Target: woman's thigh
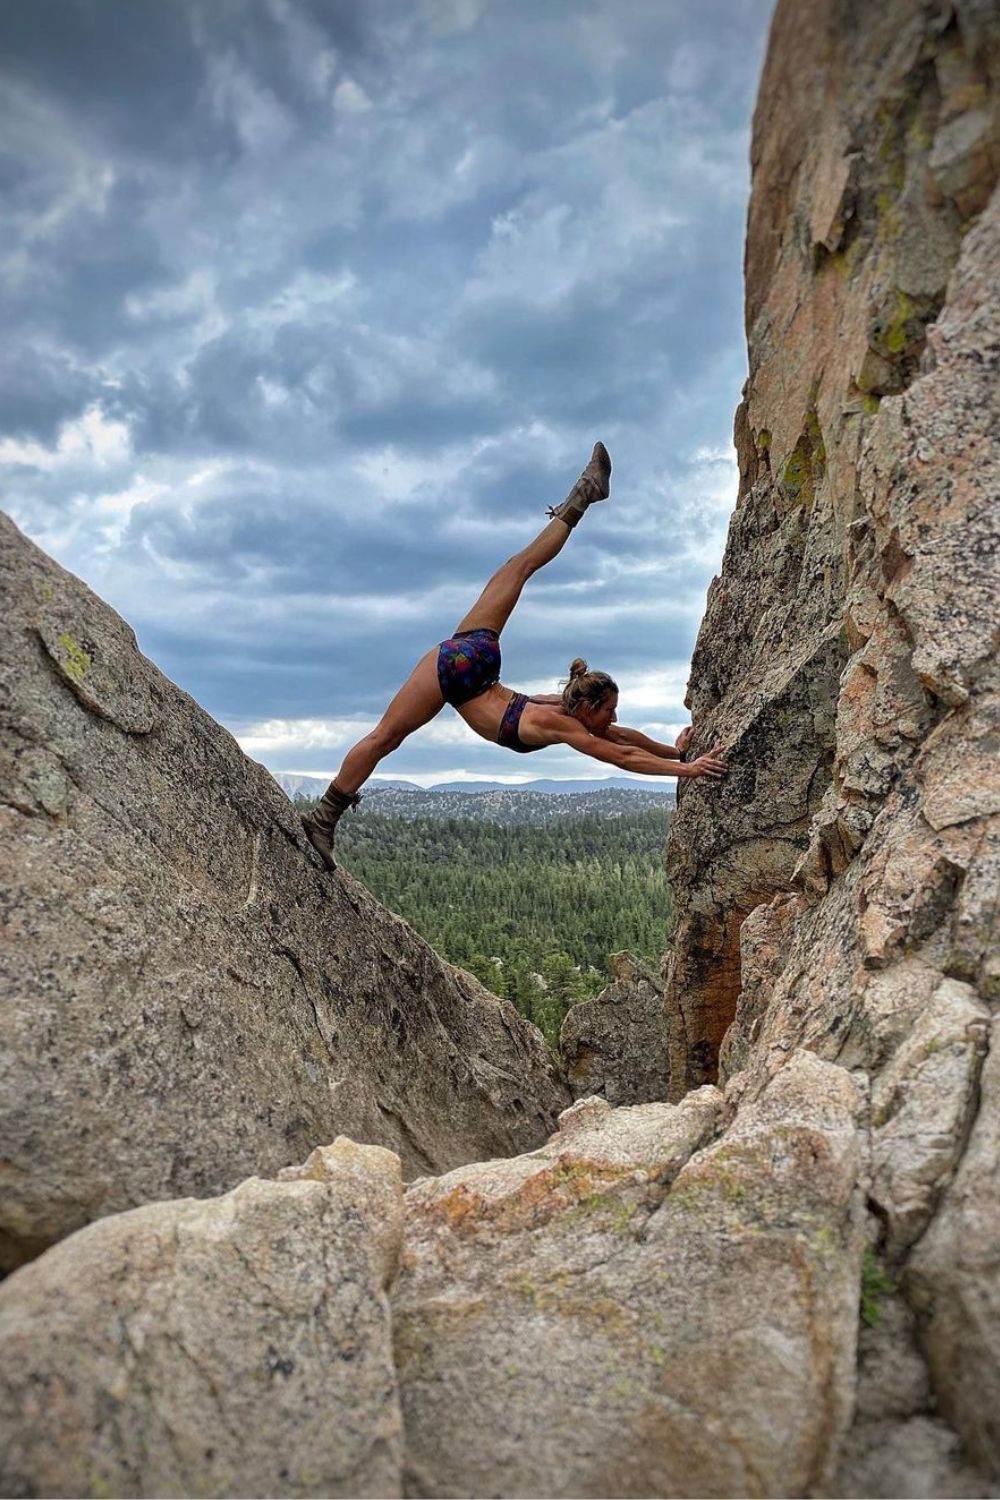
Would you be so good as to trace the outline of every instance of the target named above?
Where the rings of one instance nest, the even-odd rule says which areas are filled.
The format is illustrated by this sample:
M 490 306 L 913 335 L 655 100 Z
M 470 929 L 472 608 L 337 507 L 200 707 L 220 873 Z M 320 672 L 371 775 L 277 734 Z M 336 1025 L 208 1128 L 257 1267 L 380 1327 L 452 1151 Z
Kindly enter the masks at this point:
M 394 733 L 409 734 L 433 718 L 444 706 L 445 701 L 438 681 L 437 668 L 438 646 L 434 646 L 420 659 L 407 679 L 391 701 L 381 719 L 379 728 Z
M 509 560 L 491 577 L 476 602 L 456 627 L 456 632 L 477 628 L 491 628 L 501 633 L 517 603 L 524 585 L 534 570 L 527 566 L 521 557 Z

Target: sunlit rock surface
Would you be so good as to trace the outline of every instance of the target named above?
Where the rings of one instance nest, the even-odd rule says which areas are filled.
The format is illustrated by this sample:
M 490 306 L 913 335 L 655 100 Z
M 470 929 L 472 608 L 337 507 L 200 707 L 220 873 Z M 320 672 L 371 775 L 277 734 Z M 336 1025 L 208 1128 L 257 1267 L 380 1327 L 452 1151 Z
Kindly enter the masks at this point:
M 396 1154 L 340 1139 L 277 1182 L 249 1179 L 224 1197 L 150 1205 L 103 1219 L 74 1235 L 10 1277 L 0 1289 L 0 1487 L 5 1495 L 393 1496 L 401 1493 L 402 1423 L 392 1355 L 387 1288 L 396 1271 L 402 1226 L 402 1178 Z
M 710 1086 L 691 1092 L 679 1106 L 655 1103 L 612 1110 L 602 1099 L 581 1100 L 561 1118 L 560 1132 L 531 1156 L 468 1166 L 408 1188 L 402 1271 L 393 1296 L 394 1340 L 407 1437 L 407 1494 L 573 1496 L 807 1494 L 829 1477 L 852 1406 L 863 1204 L 858 1189 L 861 1143 L 856 1124 L 864 1102 L 848 1072 L 802 1051 L 716 1140 L 726 1118 L 722 1096 Z

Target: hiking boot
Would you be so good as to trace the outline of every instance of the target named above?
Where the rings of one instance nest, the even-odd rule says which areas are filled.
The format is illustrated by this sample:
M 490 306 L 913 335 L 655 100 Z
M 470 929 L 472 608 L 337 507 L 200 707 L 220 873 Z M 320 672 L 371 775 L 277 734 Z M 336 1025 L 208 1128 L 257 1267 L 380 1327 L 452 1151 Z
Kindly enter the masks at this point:
M 329 870 L 335 870 L 337 866 L 333 854 L 333 845 L 336 826 L 340 818 L 349 807 L 356 806 L 361 800 L 361 793 L 349 794 L 342 792 L 332 782 L 315 808 L 301 816 L 302 825 L 307 837 Z
M 596 501 L 608 498 L 610 491 L 611 459 L 603 443 L 597 442 L 594 447 L 591 459 L 567 497 L 558 507 L 548 507 L 547 513 L 550 517 L 561 519 L 571 528 L 575 526 L 588 506 Z

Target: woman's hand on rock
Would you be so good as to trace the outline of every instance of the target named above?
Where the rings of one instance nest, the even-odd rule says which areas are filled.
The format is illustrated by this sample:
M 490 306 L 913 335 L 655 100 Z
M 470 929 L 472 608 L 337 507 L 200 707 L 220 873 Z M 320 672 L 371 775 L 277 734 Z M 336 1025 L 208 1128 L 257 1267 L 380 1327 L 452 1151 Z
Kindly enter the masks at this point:
M 692 736 L 693 730 L 691 726 L 687 726 L 681 732 L 677 738 L 675 748 L 679 754 L 684 754 L 688 748 Z

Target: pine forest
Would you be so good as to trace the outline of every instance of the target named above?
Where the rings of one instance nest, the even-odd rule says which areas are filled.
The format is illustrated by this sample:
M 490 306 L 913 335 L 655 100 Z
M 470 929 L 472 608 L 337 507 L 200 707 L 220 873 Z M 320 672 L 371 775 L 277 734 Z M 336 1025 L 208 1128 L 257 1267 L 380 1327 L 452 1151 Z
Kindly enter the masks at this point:
M 336 857 L 380 902 L 410 923 L 443 957 L 467 970 L 539 1026 L 554 1049 L 568 1006 L 597 994 L 610 981 L 609 955 L 627 949 L 657 969 L 668 944 L 671 902 L 663 866 L 663 851 L 671 812 L 661 804 L 611 816 L 578 807 L 586 798 L 574 798 L 577 808 L 540 825 L 442 816 L 388 816 L 360 809 L 339 823 Z M 295 798 L 302 811 L 313 802 Z

